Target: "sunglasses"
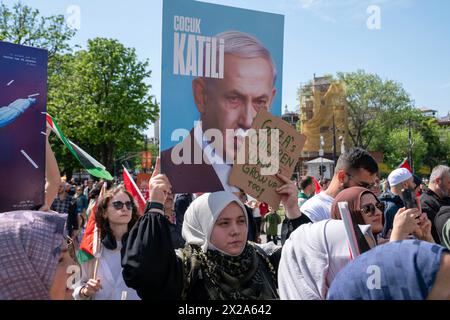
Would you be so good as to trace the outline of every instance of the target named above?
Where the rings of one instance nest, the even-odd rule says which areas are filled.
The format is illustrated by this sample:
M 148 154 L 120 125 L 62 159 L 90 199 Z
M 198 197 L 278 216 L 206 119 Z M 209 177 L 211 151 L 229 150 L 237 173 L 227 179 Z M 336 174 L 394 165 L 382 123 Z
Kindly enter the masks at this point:
M 380 202 L 379 202 L 375 204 L 375 205 L 371 203 L 366 205 L 362 206 L 361 211 L 363 213 L 369 217 L 375 215 L 376 209 L 376 208 L 380 210 L 383 214 L 385 207 L 384 203 Z
M 347 176 L 357 184 L 357 186 L 363 187 L 364 188 L 369 189 L 373 188 L 376 184 L 377 183 L 368 183 L 363 181 L 359 181 L 354 178 L 354 176 L 348 173 L 346 173 Z
M 120 201 L 115 201 L 111 203 L 116 210 L 121 210 L 123 208 L 124 204 L 128 210 L 131 210 L 133 206 L 132 202 L 130 201 L 126 201 L 125 203 Z

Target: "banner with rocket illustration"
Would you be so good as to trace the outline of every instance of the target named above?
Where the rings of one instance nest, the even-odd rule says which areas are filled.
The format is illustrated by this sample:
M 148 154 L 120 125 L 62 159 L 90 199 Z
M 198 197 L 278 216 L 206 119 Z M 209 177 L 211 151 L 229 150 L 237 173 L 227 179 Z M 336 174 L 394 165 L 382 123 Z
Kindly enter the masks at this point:
M 48 54 L 46 50 L 23 46 L 0 41 L 0 177 L 0 212 L 18 210 L 35 209 L 44 203 L 45 169 L 46 117 L 45 119 L 47 91 L 47 66 Z

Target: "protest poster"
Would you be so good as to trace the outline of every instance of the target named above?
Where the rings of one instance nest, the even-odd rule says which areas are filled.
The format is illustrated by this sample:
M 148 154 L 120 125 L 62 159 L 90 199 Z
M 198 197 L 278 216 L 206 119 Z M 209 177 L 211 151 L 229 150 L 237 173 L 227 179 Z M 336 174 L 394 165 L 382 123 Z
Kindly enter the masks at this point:
M 282 185 L 282 181 L 274 175 L 278 173 L 291 178 L 301 152 L 306 140 L 305 136 L 297 132 L 295 128 L 283 120 L 275 116 L 264 110 L 260 110 L 252 125 L 253 130 L 249 130 L 245 143 L 245 149 L 240 149 L 238 153 L 237 159 L 239 163 L 235 164 L 231 172 L 229 183 L 238 187 L 248 194 L 257 199 L 267 203 L 274 208 L 278 208 L 281 198 L 275 190 Z M 241 156 L 245 160 L 239 161 Z
M 0 212 L 19 210 L 35 209 L 44 204 L 45 176 L 46 122 L 47 76 L 47 64 L 48 54 L 46 50 L 23 46 L 0 41 L 0 162 Z
M 281 115 L 284 16 L 280 15 L 194 1 L 174 0 L 165 0 L 163 4 L 161 125 L 160 139 L 161 143 L 161 170 L 170 180 L 173 193 L 189 193 L 223 191 L 239 191 L 235 187 L 228 185 L 228 179 L 238 146 L 238 140 L 235 136 L 249 129 L 259 109 L 265 109 L 277 116 Z M 227 141 L 231 141 L 233 145 L 227 149 Z

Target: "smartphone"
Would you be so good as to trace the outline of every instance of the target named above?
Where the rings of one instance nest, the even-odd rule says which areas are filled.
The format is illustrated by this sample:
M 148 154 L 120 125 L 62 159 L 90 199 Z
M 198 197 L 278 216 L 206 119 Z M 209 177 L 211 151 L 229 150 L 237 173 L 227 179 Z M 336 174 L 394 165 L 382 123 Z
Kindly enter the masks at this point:
M 418 208 L 418 206 L 415 195 L 414 190 L 408 188 L 406 189 L 402 189 L 401 192 L 401 197 L 402 199 L 406 209 L 414 208 Z

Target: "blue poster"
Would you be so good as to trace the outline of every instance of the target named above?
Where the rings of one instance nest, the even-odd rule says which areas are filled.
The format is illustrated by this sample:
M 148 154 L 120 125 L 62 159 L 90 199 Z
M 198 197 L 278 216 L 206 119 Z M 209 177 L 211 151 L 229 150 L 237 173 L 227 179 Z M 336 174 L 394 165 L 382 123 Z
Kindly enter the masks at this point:
M 0 212 L 19 210 L 34 209 L 44 204 L 45 172 L 45 160 L 46 126 L 45 119 L 47 92 L 47 51 L 0 41 Z
M 164 0 L 163 10 L 161 127 L 160 137 L 161 157 L 161 169 L 168 177 L 174 193 L 214 192 L 223 190 L 238 191 L 228 184 L 228 178 L 237 150 L 240 146 L 258 111 L 263 108 L 277 116 L 281 115 L 284 16 L 280 15 L 187 0 Z

